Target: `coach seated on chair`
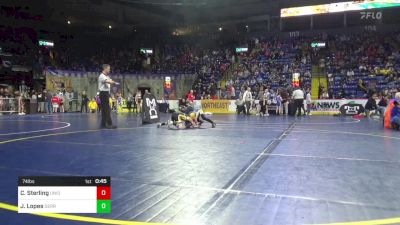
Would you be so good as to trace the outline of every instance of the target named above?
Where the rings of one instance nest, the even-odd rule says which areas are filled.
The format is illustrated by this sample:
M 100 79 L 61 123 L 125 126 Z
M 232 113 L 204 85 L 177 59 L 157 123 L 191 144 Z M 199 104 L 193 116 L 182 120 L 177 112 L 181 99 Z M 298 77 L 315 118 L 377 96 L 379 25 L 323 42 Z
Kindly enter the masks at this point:
M 187 106 L 187 102 L 185 98 L 181 98 L 183 99 L 179 99 L 178 106 L 181 107 L 186 107 Z
M 374 112 L 375 113 L 378 108 L 376 102 L 376 95 L 374 94 L 370 96 L 365 106 L 365 110 L 367 118 L 368 117 L 370 117 L 371 112 Z
M 385 113 L 386 108 L 388 105 L 388 101 L 387 96 L 383 95 L 382 95 L 380 100 L 378 104 L 378 111 L 380 115 L 381 116 L 383 117 Z
M 96 102 L 95 98 L 93 98 L 89 101 L 88 106 L 90 110 L 92 114 L 93 113 L 97 112 L 98 108 L 97 102 Z
M 165 98 L 161 98 L 163 99 L 159 102 L 159 106 L 160 112 L 162 112 L 167 113 L 169 109 L 169 105 L 167 101 L 166 102 Z

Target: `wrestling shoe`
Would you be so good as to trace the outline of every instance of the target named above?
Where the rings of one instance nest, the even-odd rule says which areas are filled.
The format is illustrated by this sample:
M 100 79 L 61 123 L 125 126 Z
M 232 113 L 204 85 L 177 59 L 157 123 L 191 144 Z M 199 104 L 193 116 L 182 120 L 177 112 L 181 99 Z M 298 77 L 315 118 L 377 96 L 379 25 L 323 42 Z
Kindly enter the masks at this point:
M 215 128 L 216 127 L 216 123 L 213 123 L 212 126 L 212 128 Z
M 160 128 L 161 127 L 161 123 L 157 123 L 157 128 Z

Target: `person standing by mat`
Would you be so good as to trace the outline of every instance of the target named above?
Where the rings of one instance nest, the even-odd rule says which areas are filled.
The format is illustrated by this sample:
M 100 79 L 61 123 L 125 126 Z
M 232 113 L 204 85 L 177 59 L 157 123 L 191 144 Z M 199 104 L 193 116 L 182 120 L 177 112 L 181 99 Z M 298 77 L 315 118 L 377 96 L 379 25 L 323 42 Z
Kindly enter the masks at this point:
M 109 102 L 110 94 L 110 88 L 111 84 L 119 85 L 118 84 L 118 83 L 113 81 L 109 76 L 110 72 L 110 65 L 106 64 L 103 64 L 102 68 L 102 72 L 99 76 L 98 81 L 98 86 L 101 105 L 101 117 L 102 115 L 101 124 L 101 128 L 104 129 L 116 129 L 117 127 L 113 125 L 112 126 L 112 122 L 110 112 L 110 106 Z
M 306 114 L 308 115 L 312 115 L 311 112 L 312 101 L 311 96 L 312 98 L 310 89 L 307 90 L 306 98 L 307 112 Z
M 303 107 L 304 99 L 304 92 L 298 87 L 295 88 L 297 89 L 293 92 L 292 97 L 296 106 L 297 110 L 297 116 L 301 116 L 301 112 Z
M 249 86 L 245 92 L 244 91 L 243 97 L 243 101 L 245 105 L 246 109 L 246 113 L 244 114 L 250 115 L 250 110 L 251 104 L 253 99 L 252 98 L 251 88 Z

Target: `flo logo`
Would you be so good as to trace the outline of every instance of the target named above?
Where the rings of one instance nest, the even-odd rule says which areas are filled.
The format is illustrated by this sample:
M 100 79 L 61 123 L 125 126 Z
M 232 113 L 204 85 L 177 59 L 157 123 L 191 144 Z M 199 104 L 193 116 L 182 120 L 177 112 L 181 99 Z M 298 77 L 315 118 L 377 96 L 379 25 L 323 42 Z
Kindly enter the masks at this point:
M 366 20 L 370 19 L 375 20 L 381 20 L 382 18 L 382 12 L 360 12 L 361 15 L 361 19 Z

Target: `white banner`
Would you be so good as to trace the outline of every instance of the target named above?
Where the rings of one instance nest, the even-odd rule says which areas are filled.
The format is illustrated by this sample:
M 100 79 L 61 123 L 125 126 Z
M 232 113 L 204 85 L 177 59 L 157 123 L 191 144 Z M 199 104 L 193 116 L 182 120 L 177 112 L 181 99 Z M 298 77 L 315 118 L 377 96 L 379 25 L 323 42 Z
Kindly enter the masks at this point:
M 315 112 L 317 115 L 318 113 L 325 114 L 335 114 L 340 112 L 340 110 L 341 106 L 349 104 L 355 105 L 354 104 L 365 106 L 367 99 L 316 99 L 318 100 L 313 100 L 311 106 L 311 112 Z M 224 112 L 227 113 L 236 113 L 235 100 L 229 100 L 230 102 L 228 109 L 228 112 Z M 170 109 L 174 109 L 177 110 L 178 108 L 178 100 L 169 100 L 170 108 Z M 194 109 L 201 109 L 202 105 L 201 100 L 196 100 L 194 103 Z M 304 101 L 305 108 L 308 108 L 307 107 Z M 215 113 L 218 114 L 217 110 Z M 219 100 L 215 100 L 216 102 Z M 258 100 L 256 100 L 257 104 Z
M 314 112 L 321 112 L 334 113 L 338 113 L 340 112 L 340 108 L 342 105 L 349 104 L 358 104 L 364 106 L 366 105 L 367 99 L 319 99 L 312 101 L 311 107 L 311 111 Z

